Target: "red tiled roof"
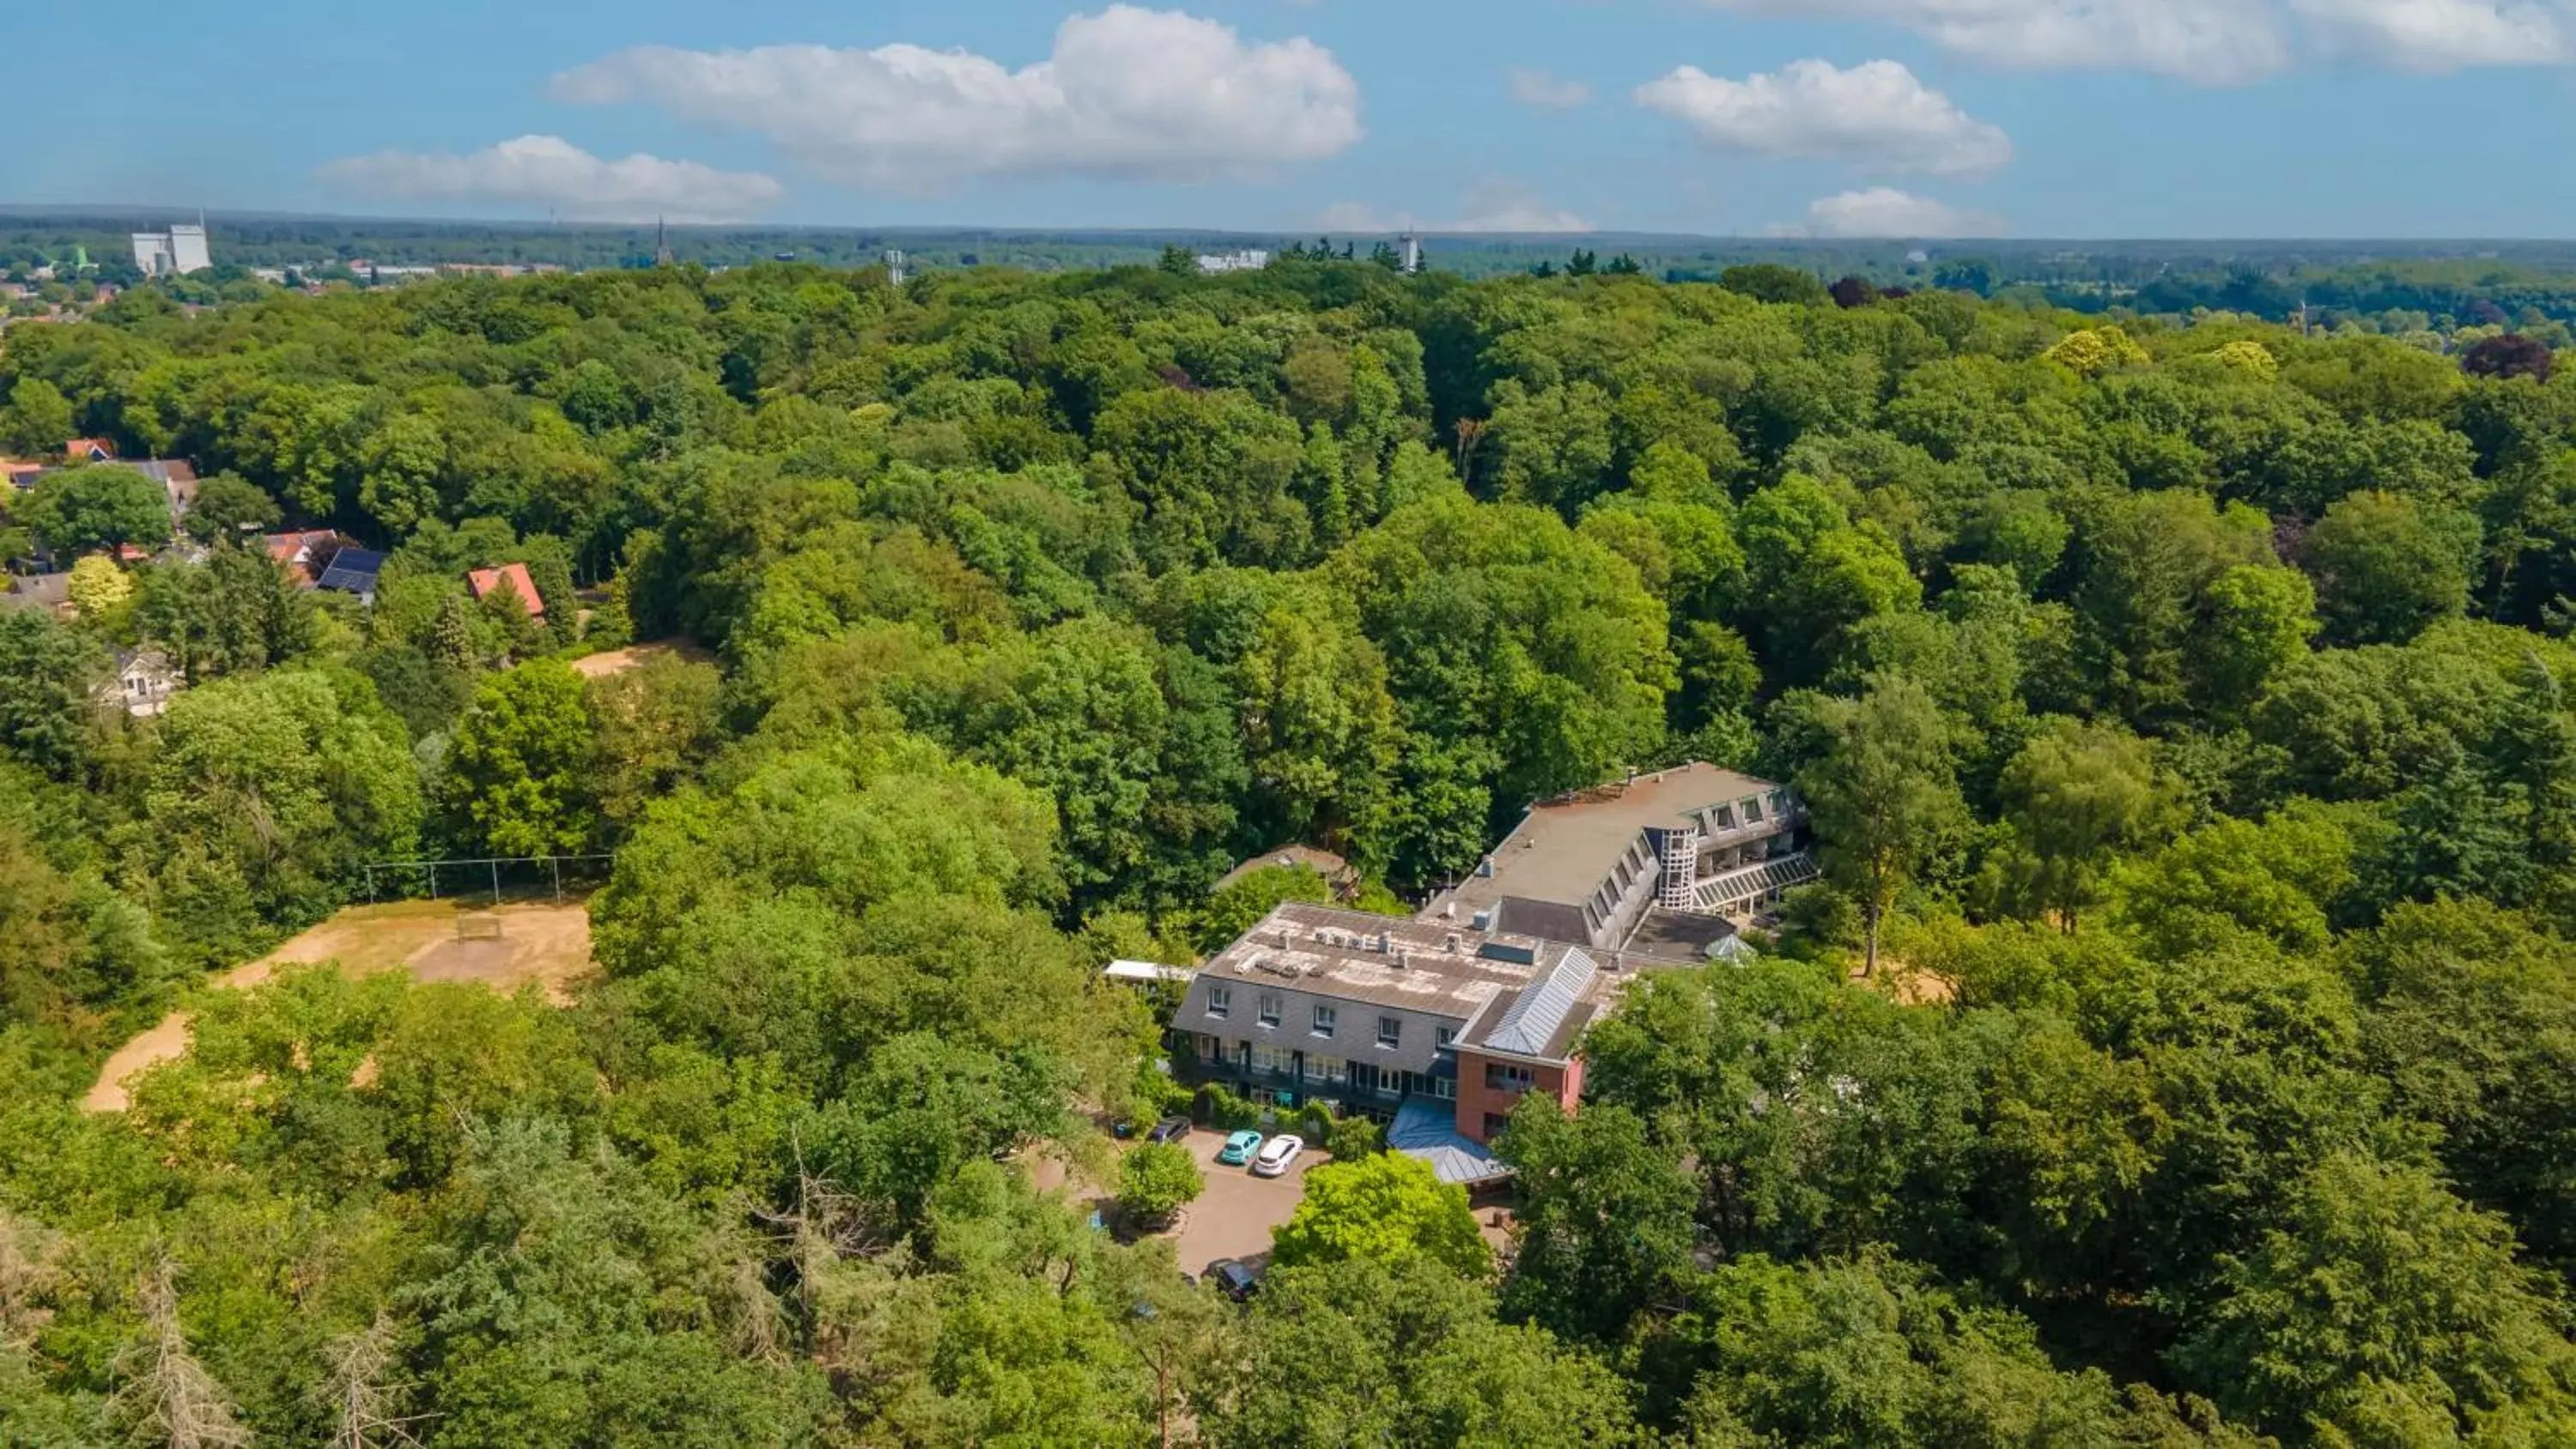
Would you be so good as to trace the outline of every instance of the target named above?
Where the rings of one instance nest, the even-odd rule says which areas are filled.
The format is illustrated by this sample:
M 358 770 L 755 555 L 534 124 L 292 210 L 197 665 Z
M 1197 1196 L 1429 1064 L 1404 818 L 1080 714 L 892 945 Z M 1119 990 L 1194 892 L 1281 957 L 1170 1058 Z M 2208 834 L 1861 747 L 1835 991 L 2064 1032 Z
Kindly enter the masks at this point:
M 479 600 L 490 595 L 506 582 L 517 595 L 532 618 L 544 618 L 544 604 L 522 563 L 510 563 L 495 568 L 474 570 L 469 573 L 469 586 L 474 597 Z
M 70 439 L 65 446 L 65 456 L 74 459 L 89 458 L 99 453 L 112 460 L 115 455 L 113 445 L 108 440 L 92 438 Z
M 316 544 L 331 540 L 335 535 L 331 530 L 306 530 L 265 535 L 263 541 L 273 558 L 283 565 L 298 565 L 304 563 L 309 549 Z

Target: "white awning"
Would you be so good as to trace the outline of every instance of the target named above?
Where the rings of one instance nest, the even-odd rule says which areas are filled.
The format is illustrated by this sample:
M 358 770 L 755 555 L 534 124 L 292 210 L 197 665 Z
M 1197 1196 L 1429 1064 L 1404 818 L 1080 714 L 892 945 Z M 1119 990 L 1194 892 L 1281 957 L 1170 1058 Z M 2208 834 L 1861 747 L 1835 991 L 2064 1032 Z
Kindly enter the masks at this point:
M 1144 983 L 1168 982 L 1186 983 L 1194 979 L 1196 971 L 1189 969 L 1131 960 L 1115 960 L 1105 968 L 1103 974 L 1106 978 L 1125 982 Z

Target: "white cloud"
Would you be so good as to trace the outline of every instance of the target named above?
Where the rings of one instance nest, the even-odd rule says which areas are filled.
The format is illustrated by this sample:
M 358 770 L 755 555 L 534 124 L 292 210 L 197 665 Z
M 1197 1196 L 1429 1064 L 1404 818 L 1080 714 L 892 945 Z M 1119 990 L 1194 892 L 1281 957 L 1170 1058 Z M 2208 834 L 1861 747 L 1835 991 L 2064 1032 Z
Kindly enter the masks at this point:
M 2571 49 L 2561 13 L 2546 5 L 2519 0 L 2497 4 L 2487 0 L 2290 0 L 2291 5 L 2328 49 L 2404 70 L 2441 73 L 2469 67 L 2561 64 L 2571 59 Z
M 1449 220 L 1425 222 L 1360 202 L 1341 202 L 1328 207 L 1316 217 L 1316 224 L 1328 233 L 1387 234 L 1410 229 L 1427 234 L 1586 233 L 1600 230 L 1593 222 L 1576 213 L 1550 205 L 1518 182 L 1497 179 L 1474 186 L 1463 196 L 1459 216 Z
M 2214 84 L 2243 83 L 2286 68 L 2305 53 L 2436 74 L 2472 67 L 2564 64 L 2576 60 L 2576 0 L 1704 0 L 1717 7 L 1751 13 L 1873 21 L 1905 27 L 1965 56 L 1999 66 L 2042 69 L 2132 69 Z
M 1188 181 L 1250 174 L 1336 155 L 1362 138 L 1358 85 L 1327 50 L 1304 38 L 1248 45 L 1228 26 L 1182 14 L 1115 4 L 1096 16 L 1075 15 L 1058 29 L 1050 58 L 1015 71 L 980 55 L 897 44 L 864 51 L 802 44 L 713 53 L 648 46 L 621 51 L 556 77 L 554 95 L 577 103 L 650 103 L 696 123 L 757 131 L 821 176 L 851 186 L 925 193 L 971 178 L 1061 176 Z
M 1579 81 L 1560 79 L 1542 70 L 1516 69 L 1508 74 L 1508 88 L 1511 99 L 1518 104 L 1549 110 L 1566 110 L 1581 107 L 1591 102 L 1594 92 L 1588 84 Z
M 701 222 L 738 220 L 765 210 L 785 197 L 785 186 L 765 173 L 724 171 L 693 161 L 664 159 L 640 153 L 617 160 L 603 159 L 554 136 L 526 135 L 468 155 L 385 152 L 336 160 L 318 168 L 317 177 L 333 190 L 365 199 L 390 202 L 461 203 L 552 209 L 568 219 L 613 221 L 670 220 Z
M 1819 59 L 1805 59 L 1741 81 L 1713 76 L 1688 65 L 1637 89 L 1638 103 L 1685 122 L 1705 147 L 1782 159 L 1843 162 L 1873 171 L 1965 175 L 1991 172 L 2011 160 L 2013 145 L 2002 129 L 1970 117 L 1941 93 L 1927 88 L 1903 63 L 1875 60 L 1845 70 Z
M 1848 192 L 1812 202 L 1803 226 L 1771 228 L 1773 235 L 1833 238 L 1945 238 L 2001 235 L 2006 229 L 1999 218 L 1956 208 L 1944 203 L 1891 188 L 1882 187 Z
M 2287 65 L 2289 51 L 2271 0 L 1706 0 L 1723 9 L 1808 18 L 1839 18 L 1878 21 L 1903 26 L 1963 55 L 2006 67 L 2046 69 L 2139 69 L 2211 83 L 2243 83 Z

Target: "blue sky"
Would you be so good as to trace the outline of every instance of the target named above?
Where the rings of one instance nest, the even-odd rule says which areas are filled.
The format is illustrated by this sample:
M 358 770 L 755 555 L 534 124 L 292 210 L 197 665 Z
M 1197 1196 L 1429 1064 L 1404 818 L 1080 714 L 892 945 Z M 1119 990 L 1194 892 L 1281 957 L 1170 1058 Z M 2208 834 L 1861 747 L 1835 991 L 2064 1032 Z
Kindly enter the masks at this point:
M 0 146 L 0 200 L 451 216 L 742 219 L 881 225 L 1198 226 L 1255 230 L 1608 229 L 1726 234 L 2337 237 L 2576 236 L 2564 151 L 2576 131 L 2576 0 L 1198 0 L 1170 10 L 1007 0 L 567 4 L 559 0 L 456 0 L 424 11 L 291 0 L 147 0 L 138 21 L 104 41 L 81 6 L 48 5 L 12 22 L 13 50 L 101 61 L 12 68 L 13 136 Z

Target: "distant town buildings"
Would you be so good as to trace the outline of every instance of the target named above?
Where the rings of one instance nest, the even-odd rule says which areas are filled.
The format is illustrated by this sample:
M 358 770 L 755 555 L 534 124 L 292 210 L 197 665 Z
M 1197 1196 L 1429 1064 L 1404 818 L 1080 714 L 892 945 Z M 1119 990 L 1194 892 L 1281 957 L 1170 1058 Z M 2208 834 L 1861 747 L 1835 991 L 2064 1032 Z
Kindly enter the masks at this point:
M 1203 275 L 1212 275 L 1265 269 L 1273 258 L 1267 250 L 1247 249 L 1231 253 L 1198 255 L 1195 262 Z
M 131 238 L 137 267 L 148 277 L 192 274 L 213 268 L 204 226 L 182 224 L 160 233 L 134 233 Z

